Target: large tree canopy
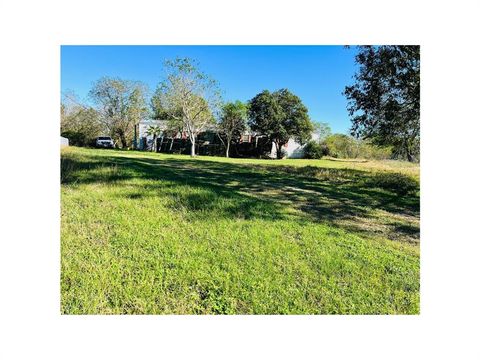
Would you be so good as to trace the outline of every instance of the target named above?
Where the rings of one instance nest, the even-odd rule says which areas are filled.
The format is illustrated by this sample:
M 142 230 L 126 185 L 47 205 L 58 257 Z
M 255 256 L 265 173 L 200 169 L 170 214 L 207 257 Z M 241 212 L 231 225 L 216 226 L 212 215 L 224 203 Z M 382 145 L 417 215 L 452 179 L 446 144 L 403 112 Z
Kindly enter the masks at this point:
M 191 155 L 195 157 L 195 143 L 197 135 L 201 132 L 205 130 L 208 124 L 214 124 L 214 119 L 213 112 L 217 109 L 220 102 L 219 90 L 215 81 L 200 71 L 197 65 L 193 60 L 186 58 L 178 58 L 172 61 L 166 61 L 165 64 L 166 75 L 164 80 L 160 83 L 156 91 L 152 105 L 157 116 L 166 116 L 185 131 L 188 136 L 191 143 Z
M 346 86 L 344 93 L 348 100 L 348 110 L 352 120 L 352 135 L 371 140 L 373 144 L 392 146 L 395 154 L 406 157 L 409 161 L 413 161 L 419 155 L 420 133 L 420 46 L 360 46 L 356 59 L 359 69 L 354 78 L 356 82 L 351 86 Z
M 146 86 L 139 82 L 125 80 L 118 78 L 103 77 L 95 83 L 89 94 L 97 106 L 105 127 L 113 138 L 120 140 L 121 147 L 127 147 L 131 141 L 135 124 L 139 122 L 148 112 L 145 99 L 146 90 Z
M 282 147 L 292 138 L 302 143 L 310 139 L 313 129 L 313 125 L 309 117 L 307 108 L 302 102 L 300 98 L 292 93 L 287 89 L 281 89 L 272 93 L 266 90 L 258 94 L 249 101 L 249 124 L 252 129 L 260 134 L 267 135 L 271 141 L 275 144 L 278 158 L 282 158 Z

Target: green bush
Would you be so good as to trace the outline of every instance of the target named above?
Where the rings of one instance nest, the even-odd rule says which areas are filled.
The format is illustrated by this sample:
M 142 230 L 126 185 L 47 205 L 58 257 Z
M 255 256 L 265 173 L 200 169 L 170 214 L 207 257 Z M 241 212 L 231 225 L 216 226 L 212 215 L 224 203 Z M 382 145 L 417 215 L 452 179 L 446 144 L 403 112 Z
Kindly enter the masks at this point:
M 327 137 L 324 142 L 328 149 L 331 157 L 338 158 L 352 158 L 375 159 L 381 160 L 382 159 L 388 159 L 392 157 L 392 152 L 390 148 L 380 147 L 376 146 L 365 140 L 358 139 L 344 134 L 334 134 Z
M 61 137 L 62 136 L 69 139 L 69 145 L 74 146 L 93 146 L 95 143 L 95 137 L 90 137 L 88 133 L 86 133 L 79 131 L 65 131 L 61 133 Z
M 325 144 L 321 144 L 315 141 L 311 140 L 305 145 L 304 150 L 304 158 L 309 159 L 321 159 L 323 156 L 328 155 L 328 148 Z
M 372 144 L 367 141 L 363 141 L 359 140 L 360 145 L 359 148 L 359 157 L 366 159 L 370 159 L 383 160 L 392 158 L 392 151 L 391 147 L 383 147 L 377 146 Z
M 86 109 L 79 106 L 75 106 L 68 111 L 62 113 L 60 132 L 62 136 L 69 139 L 69 144 L 75 146 L 91 146 L 95 144 L 95 138 L 101 135 L 104 131 L 97 112 L 93 109 Z

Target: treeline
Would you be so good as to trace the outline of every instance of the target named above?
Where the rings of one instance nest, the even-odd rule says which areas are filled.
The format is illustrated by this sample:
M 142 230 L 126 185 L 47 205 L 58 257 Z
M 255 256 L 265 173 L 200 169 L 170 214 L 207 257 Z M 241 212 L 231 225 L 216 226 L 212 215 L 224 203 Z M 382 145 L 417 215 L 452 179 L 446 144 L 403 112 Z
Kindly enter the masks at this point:
M 68 138 L 73 146 L 91 146 L 97 136 L 108 135 L 112 137 L 120 148 L 128 148 L 132 146 L 135 126 L 140 120 L 151 116 L 151 112 L 147 103 L 148 91 L 146 85 L 140 82 L 126 80 L 118 78 L 104 77 L 94 83 L 88 95 L 92 106 L 83 103 L 72 93 L 63 94 L 61 109 L 61 135 Z
M 355 59 L 359 67 L 354 84 L 345 88 L 344 94 L 348 100 L 348 109 L 352 122 L 351 135 L 325 133 L 325 124 L 315 124 L 309 117 L 308 110 L 299 97 L 285 88 L 272 92 L 264 90 L 245 103 L 239 101 L 223 104 L 217 82 L 199 69 L 195 60 L 178 58 L 164 62 L 165 75 L 151 97 L 145 85 L 139 82 L 107 77 L 102 78 L 94 83 L 89 95 L 92 106 L 85 105 L 74 96 L 65 94 L 61 106 L 61 135 L 69 138 L 71 145 L 90 146 L 97 136 L 110 135 L 121 149 L 132 147 L 136 125 L 144 118 L 167 120 L 167 128 L 152 127 L 148 132 L 155 139 L 161 135 L 172 136 L 180 131 L 187 136 L 192 157 L 196 155 L 198 136 L 207 130 L 216 132 L 228 158 L 232 144 L 237 143 L 245 130 L 263 138 L 265 143 L 274 144 L 278 159 L 285 155 L 284 147 L 291 138 L 305 145 L 306 157 L 318 158 L 327 155 L 340 158 L 367 158 L 381 159 L 390 157 L 415 161 L 419 160 L 420 140 L 420 48 L 416 46 L 360 46 Z M 312 140 L 312 134 L 320 134 L 319 138 Z
M 69 144 L 76 146 L 93 146 L 95 143 L 95 138 L 103 134 L 105 130 L 101 123 L 100 118 L 97 112 L 94 108 L 89 107 L 79 104 L 73 94 L 69 94 L 64 97 L 61 106 L 61 120 L 60 127 L 61 135 L 69 139 Z
M 262 143 L 274 144 L 278 159 L 284 156 L 284 147 L 291 138 L 303 143 L 310 139 L 314 128 L 306 107 L 298 96 L 286 89 L 282 89 L 272 92 L 264 90 L 246 103 L 238 102 L 222 103 L 219 87 L 216 82 L 198 69 L 196 62 L 190 59 L 175 59 L 164 64 L 166 74 L 147 104 L 147 89 L 142 83 L 106 77 L 96 81 L 88 95 L 96 107 L 83 106 L 71 95 L 65 95 L 65 101 L 62 105 L 61 135 L 72 139 L 71 144 L 82 146 L 89 145 L 98 134 L 110 135 L 121 148 L 132 147 L 135 126 L 141 119 L 150 118 L 166 121 L 166 127 L 151 126 L 148 130 L 148 134 L 153 137 L 154 144 L 160 135 L 173 137 L 178 133 L 184 134 L 189 141 L 191 155 L 196 156 L 198 136 L 206 131 L 215 131 L 225 149 L 224 155 L 229 157 L 231 145 L 238 142 L 241 136 L 247 131 L 263 138 Z
M 393 155 L 391 147 L 380 147 L 372 144 L 365 140 L 359 139 L 343 134 L 333 134 L 320 141 L 316 141 L 312 140 L 307 143 L 304 148 L 304 157 L 311 159 L 319 159 L 326 155 L 334 158 L 353 159 L 376 159 L 380 160 L 393 158 Z

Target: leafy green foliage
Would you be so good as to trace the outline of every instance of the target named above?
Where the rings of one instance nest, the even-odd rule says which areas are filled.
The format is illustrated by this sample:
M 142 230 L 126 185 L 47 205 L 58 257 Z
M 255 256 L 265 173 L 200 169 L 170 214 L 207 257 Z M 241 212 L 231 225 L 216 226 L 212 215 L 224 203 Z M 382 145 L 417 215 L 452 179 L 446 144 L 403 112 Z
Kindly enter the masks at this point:
M 391 157 L 392 153 L 390 148 L 373 145 L 367 141 L 356 139 L 350 136 L 343 134 L 333 134 L 325 139 L 322 143 L 327 147 L 326 154 L 336 158 L 353 159 L 359 158 L 368 159 L 387 159 Z
M 344 93 L 349 101 L 348 109 L 353 121 L 352 133 L 360 137 L 372 140 L 375 144 L 383 146 L 392 146 L 396 156 L 405 156 L 409 161 L 413 161 L 419 155 L 420 133 L 420 46 L 361 46 L 356 57 L 356 62 L 360 66 L 355 78 L 355 85 L 345 87 Z
M 162 89 L 158 86 L 155 91 L 150 100 L 150 106 L 152 114 L 152 118 L 156 120 L 173 120 L 172 117 L 167 110 L 162 103 Z M 178 113 L 177 116 L 179 115 Z
M 69 139 L 69 144 L 75 146 L 91 146 L 94 142 L 96 137 L 102 135 L 102 131 L 103 127 L 98 114 L 94 109 L 76 104 L 70 104 L 70 106 L 63 104 L 61 106 L 61 135 Z
M 156 140 L 159 135 L 160 135 L 162 131 L 160 127 L 157 125 L 150 125 L 147 129 L 146 134 L 153 137 L 152 151 L 156 151 L 157 144 Z
M 165 117 L 172 122 L 172 126 L 176 126 L 186 132 L 191 143 L 191 155 L 195 157 L 195 144 L 197 135 L 215 122 L 214 114 L 218 109 L 220 102 L 220 92 L 216 81 L 204 73 L 200 70 L 196 61 L 188 58 L 177 58 L 173 60 L 167 60 L 164 65 L 165 71 L 165 78 L 158 86 L 152 104 L 156 117 Z
M 220 136 L 223 142 L 222 135 L 225 137 L 226 143 L 226 157 L 229 157 L 229 151 L 232 140 L 240 138 L 242 134 L 247 128 L 247 105 L 238 100 L 235 102 L 231 102 L 227 103 L 222 107 L 222 111 L 220 120 L 218 125 Z
M 321 159 L 323 156 L 328 155 L 328 147 L 324 144 L 322 142 L 322 144 L 317 141 L 310 140 L 305 146 L 303 149 L 304 157 L 304 158 L 309 159 Z
M 314 129 L 308 114 L 308 110 L 302 102 L 300 98 L 292 93 L 287 89 L 281 89 L 272 93 L 266 90 L 258 94 L 249 101 L 249 124 L 252 130 L 257 132 L 263 135 L 267 135 L 272 142 L 276 145 L 278 158 L 282 158 L 282 147 L 292 138 L 301 143 L 309 140 Z
M 330 136 L 325 139 L 325 143 L 329 150 L 329 154 L 333 157 L 340 158 L 357 158 L 360 153 L 358 143 L 355 139 L 347 135 L 343 134 L 335 134 Z
M 139 82 L 124 80 L 119 78 L 103 77 L 95 82 L 89 93 L 92 100 L 97 104 L 99 113 L 104 126 L 112 137 L 116 140 L 120 142 L 121 147 L 126 148 L 132 144 L 134 127 L 142 118 L 148 114 L 148 108 L 146 104 L 146 86 Z

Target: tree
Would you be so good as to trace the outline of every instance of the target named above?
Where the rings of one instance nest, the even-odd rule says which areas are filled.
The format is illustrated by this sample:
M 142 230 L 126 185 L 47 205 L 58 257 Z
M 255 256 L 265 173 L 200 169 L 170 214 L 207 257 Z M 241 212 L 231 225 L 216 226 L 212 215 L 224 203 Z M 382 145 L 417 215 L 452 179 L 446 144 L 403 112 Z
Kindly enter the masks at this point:
M 298 96 L 294 95 L 288 89 L 283 89 L 270 93 L 267 89 L 258 94 L 248 102 L 249 109 L 248 113 L 249 117 L 249 124 L 252 130 L 268 136 L 269 140 L 275 143 L 277 158 L 282 158 L 282 147 L 287 143 L 290 138 L 294 138 L 298 142 L 302 143 L 310 139 L 313 129 L 313 125 L 310 120 L 307 109 Z
M 205 130 L 208 125 L 215 122 L 213 114 L 218 108 L 220 101 L 219 91 L 216 82 L 198 69 L 197 63 L 190 59 L 186 58 L 178 58 L 174 60 L 165 62 L 166 76 L 164 80 L 157 87 L 155 100 L 159 109 L 162 109 L 174 123 L 177 123 L 187 135 L 191 143 L 191 156 L 195 156 L 195 143 L 197 135 L 201 132 Z
M 152 150 L 154 152 L 158 151 L 157 150 L 157 142 L 156 142 L 158 135 L 162 132 L 160 127 L 157 125 L 152 125 L 148 127 L 147 130 L 146 134 L 153 137 Z
M 219 124 L 219 130 L 221 134 L 225 136 L 226 140 L 226 157 L 229 158 L 229 152 L 231 143 L 234 138 L 240 137 L 247 127 L 247 105 L 237 100 L 236 102 L 232 102 L 225 104 L 222 108 L 222 112 Z
M 153 119 L 158 120 L 173 120 L 169 113 L 163 106 L 162 101 L 163 93 L 161 88 L 159 87 L 158 86 L 150 100 L 150 109 L 151 107 L 152 115 Z
M 323 156 L 328 155 L 328 147 L 323 143 L 318 142 L 318 141 L 311 140 L 306 143 L 306 144 L 303 149 L 303 157 L 307 159 L 321 159 Z
M 77 146 L 86 146 L 91 145 L 96 137 L 101 135 L 103 128 L 98 114 L 95 109 L 85 105 L 82 105 L 75 94 L 71 92 L 64 94 L 61 104 L 61 118 L 60 129 L 61 135 L 69 139 L 69 144 Z
M 352 158 L 375 159 L 386 159 L 391 158 L 391 149 L 388 147 L 382 147 L 371 144 L 369 140 L 364 140 L 343 134 L 332 134 L 323 141 L 321 145 L 325 146 L 327 150 L 324 155 L 328 154 L 334 157 L 341 158 Z
M 419 154 L 420 140 L 420 46 L 361 46 L 355 58 L 357 63 L 360 67 L 354 78 L 356 82 L 351 86 L 346 86 L 344 93 L 349 102 L 347 107 L 352 120 L 352 135 L 366 139 L 370 139 L 374 144 L 384 146 L 392 146 L 395 154 L 405 156 L 410 161 L 414 161 Z
M 146 86 L 139 82 L 125 80 L 118 78 L 103 77 L 95 83 L 89 94 L 92 99 L 97 105 L 100 114 L 105 127 L 112 137 L 119 140 L 123 148 L 128 147 L 130 141 L 133 137 L 134 126 L 149 112 L 145 102 Z
M 331 135 L 331 128 L 329 124 L 325 122 L 313 122 L 314 132 L 314 133 L 318 134 L 319 138 L 318 137 L 318 142 L 320 142 L 324 141 L 327 137 Z
M 330 153 L 333 157 L 344 158 L 357 158 L 359 155 L 359 145 L 360 141 L 351 136 L 343 134 L 333 134 L 326 138 L 324 142 L 328 148 Z

